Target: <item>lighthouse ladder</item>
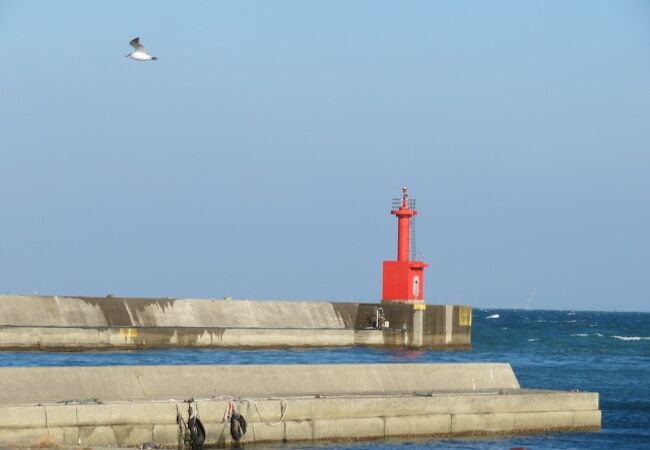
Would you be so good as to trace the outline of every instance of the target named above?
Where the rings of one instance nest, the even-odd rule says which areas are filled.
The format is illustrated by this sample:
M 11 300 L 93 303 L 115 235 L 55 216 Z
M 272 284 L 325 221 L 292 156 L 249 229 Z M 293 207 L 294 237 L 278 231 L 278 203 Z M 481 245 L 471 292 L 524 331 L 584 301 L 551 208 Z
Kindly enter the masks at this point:
M 416 261 L 418 255 L 416 249 L 416 231 L 415 220 L 416 216 L 412 216 L 410 224 L 410 240 L 411 260 Z M 416 211 L 416 203 L 415 199 L 409 199 L 409 208 Z

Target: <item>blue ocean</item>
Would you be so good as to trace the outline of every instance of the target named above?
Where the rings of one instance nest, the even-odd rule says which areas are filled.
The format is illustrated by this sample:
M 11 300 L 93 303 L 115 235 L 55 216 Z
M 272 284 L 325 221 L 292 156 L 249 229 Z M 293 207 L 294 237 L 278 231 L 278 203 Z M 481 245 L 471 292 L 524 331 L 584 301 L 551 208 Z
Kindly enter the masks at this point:
M 335 448 L 380 450 L 394 448 L 417 450 L 427 448 L 478 449 L 509 449 L 515 447 L 538 449 L 650 449 L 650 313 L 636 313 L 524 310 L 493 310 L 475 309 L 473 319 L 473 349 L 467 352 L 401 351 L 360 348 L 293 350 L 220 350 L 184 349 L 106 352 L 61 353 L 39 352 L 0 352 L 0 366 L 124 365 L 195 364 L 384 363 L 481 362 L 510 362 L 523 388 L 535 388 L 591 391 L 600 392 L 600 404 L 603 415 L 602 431 L 594 433 L 558 433 L 527 436 L 440 440 L 379 441 L 359 443 L 284 446 L 288 448 Z

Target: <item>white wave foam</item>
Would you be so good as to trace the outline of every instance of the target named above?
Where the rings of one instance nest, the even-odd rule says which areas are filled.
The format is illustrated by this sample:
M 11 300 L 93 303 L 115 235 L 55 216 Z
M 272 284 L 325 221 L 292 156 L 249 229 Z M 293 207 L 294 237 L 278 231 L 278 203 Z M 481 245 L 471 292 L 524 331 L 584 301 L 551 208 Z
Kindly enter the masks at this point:
M 577 334 L 571 334 L 570 336 L 586 337 L 590 335 L 589 334 L 583 333 L 579 333 Z
M 566 323 L 573 323 L 577 322 L 575 319 L 573 320 L 568 320 L 564 322 Z
M 617 336 L 615 335 L 611 337 L 621 340 L 628 341 L 635 341 L 646 340 L 650 340 L 650 337 L 626 336 Z
M 539 341 L 539 338 L 530 338 L 529 337 L 528 342 Z
M 488 319 L 496 319 L 500 318 L 500 315 L 498 314 L 492 314 L 494 315 L 490 315 L 484 318 Z
M 569 316 L 575 315 L 575 312 L 570 312 L 566 314 Z

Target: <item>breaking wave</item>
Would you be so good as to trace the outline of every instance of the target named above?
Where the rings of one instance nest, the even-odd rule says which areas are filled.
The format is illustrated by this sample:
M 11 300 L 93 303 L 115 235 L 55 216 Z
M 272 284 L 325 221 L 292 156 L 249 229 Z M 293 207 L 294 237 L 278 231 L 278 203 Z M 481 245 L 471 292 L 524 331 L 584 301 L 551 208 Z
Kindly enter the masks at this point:
M 650 340 L 650 337 L 627 336 L 619 336 L 615 335 L 611 337 L 621 340 L 628 341 L 635 341 L 646 340 Z
M 501 316 L 498 314 L 492 314 L 494 315 L 490 315 L 484 318 L 488 319 L 497 319 Z

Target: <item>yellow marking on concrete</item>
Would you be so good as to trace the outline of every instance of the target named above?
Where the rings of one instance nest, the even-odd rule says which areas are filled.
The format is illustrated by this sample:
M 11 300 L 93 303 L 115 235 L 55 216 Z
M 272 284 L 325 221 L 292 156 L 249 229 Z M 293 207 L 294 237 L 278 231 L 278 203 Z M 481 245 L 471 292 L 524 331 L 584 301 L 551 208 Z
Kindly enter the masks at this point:
M 135 328 L 121 328 L 120 331 L 120 335 L 121 335 L 126 338 L 134 338 L 138 336 L 138 330 Z
M 460 306 L 459 309 L 459 325 L 462 326 L 471 326 L 472 322 L 472 311 L 471 307 L 464 306 Z
M 415 304 L 413 305 L 413 309 L 416 311 L 422 311 L 426 310 L 426 304 L 422 303 L 418 303 L 420 304 Z

